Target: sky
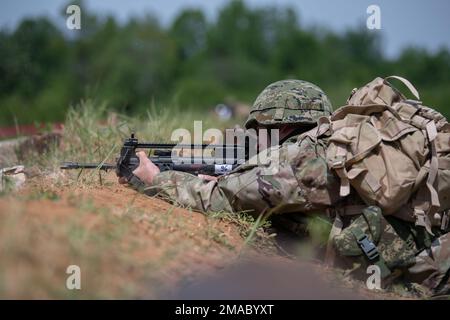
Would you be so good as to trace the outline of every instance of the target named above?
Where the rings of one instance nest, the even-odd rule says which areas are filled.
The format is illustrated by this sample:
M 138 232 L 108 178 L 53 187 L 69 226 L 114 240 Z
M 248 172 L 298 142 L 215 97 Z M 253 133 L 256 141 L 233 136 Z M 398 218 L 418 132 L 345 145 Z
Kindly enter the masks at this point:
M 269 6 L 284 7 L 288 6 L 294 8 L 299 15 L 301 26 L 323 26 L 339 32 L 352 28 L 365 27 L 368 16 L 366 10 L 369 5 L 379 5 L 381 14 L 381 30 L 370 30 L 382 34 L 384 52 L 389 57 L 395 58 L 403 48 L 409 46 L 416 46 L 423 47 L 434 53 L 442 47 L 450 48 L 450 1 L 442 0 L 328 0 L 244 0 L 251 7 L 260 7 Z M 93 0 L 85 0 L 84 4 L 88 9 L 102 15 L 114 15 L 119 21 L 124 22 L 131 16 L 141 16 L 150 13 L 158 17 L 161 23 L 167 26 L 182 8 L 201 8 L 207 15 L 209 19 L 215 19 L 218 10 L 226 4 L 229 0 Z M 0 28 L 12 29 L 25 17 L 46 15 L 55 20 L 61 27 L 65 27 L 65 20 L 60 16 L 69 0 L 1 0 L 0 9 Z

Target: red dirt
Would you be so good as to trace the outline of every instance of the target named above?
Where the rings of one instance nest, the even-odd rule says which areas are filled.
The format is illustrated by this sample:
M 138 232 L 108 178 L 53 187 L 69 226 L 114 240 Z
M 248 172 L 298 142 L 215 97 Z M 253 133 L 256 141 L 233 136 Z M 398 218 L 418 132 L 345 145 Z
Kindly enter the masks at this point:
M 46 128 L 47 127 L 43 124 L 42 124 L 38 126 L 34 125 L 20 125 L 8 127 L 0 127 L 0 139 L 11 138 L 12 138 L 25 135 L 26 136 L 37 134 Z M 51 125 L 51 127 L 54 131 L 58 131 L 62 130 L 64 124 L 60 123 L 56 123 Z
M 265 255 L 245 245 L 237 224 L 173 206 L 162 200 L 148 197 L 115 183 L 114 174 L 110 173 L 103 180 L 103 186 L 96 183 L 89 185 L 84 184 L 56 187 L 49 178 L 35 178 L 28 181 L 26 188 L 17 194 L 0 197 L 0 273 L 6 276 L 0 279 L 0 298 L 9 298 L 232 298 L 294 299 L 323 298 L 327 299 L 346 298 L 375 298 L 390 299 L 396 296 L 369 292 L 360 283 L 343 289 L 342 285 L 330 284 L 329 279 L 333 271 L 312 263 L 291 260 L 274 254 Z M 78 293 L 68 292 L 64 286 L 66 277 L 65 270 L 69 264 L 79 264 L 83 271 L 83 289 Z
M 0 253 L 0 271 L 14 275 L 11 279 L 17 278 L 21 279 L 26 276 L 14 272 L 13 260 L 24 266 L 23 273 L 40 272 L 22 260 L 22 255 L 15 254 L 20 251 L 27 251 L 34 261 L 42 258 L 35 253 L 45 252 L 46 257 L 61 274 L 59 278 L 65 278 L 61 269 L 68 265 L 67 261 L 83 255 L 86 250 L 94 255 L 103 254 L 100 248 L 96 249 L 96 243 L 84 244 L 74 254 L 70 249 L 73 241 L 68 233 L 75 227 L 89 234 L 105 237 L 111 232 L 124 233 L 120 230 L 122 222 L 127 229 L 113 248 L 107 248 L 114 251 L 105 254 L 106 262 L 95 266 L 95 270 L 102 269 L 111 281 L 111 297 L 122 297 L 121 289 L 125 282 L 135 283 L 149 277 L 143 266 L 153 265 L 151 278 L 160 284 L 153 285 L 149 279 L 149 287 L 140 287 L 132 296 L 156 297 L 166 293 L 181 279 L 200 274 L 206 274 L 226 266 L 237 257 L 243 247 L 244 241 L 232 223 L 175 207 L 159 199 L 151 199 L 130 189 L 114 184 L 107 186 L 50 188 L 46 187 L 42 188 L 42 181 L 33 180 L 17 195 L 0 197 L 0 232 L 0 244 L 3 239 L 19 238 L 2 249 L 12 255 L 6 256 Z M 14 297 L 37 298 L 33 293 L 26 293 L 11 282 L 6 297 Z M 121 262 L 116 264 L 116 269 L 107 267 L 110 262 L 123 255 L 128 263 Z M 20 232 L 12 235 L 13 230 L 6 227 L 9 223 L 20 228 Z M 95 290 L 95 285 L 90 286 L 88 282 L 85 290 Z M 51 241 L 54 254 L 49 253 L 52 249 L 46 248 Z M 38 239 L 29 239 L 31 234 Z M 90 266 L 85 264 L 84 268 L 89 270 Z M 80 259 L 81 265 L 87 259 Z

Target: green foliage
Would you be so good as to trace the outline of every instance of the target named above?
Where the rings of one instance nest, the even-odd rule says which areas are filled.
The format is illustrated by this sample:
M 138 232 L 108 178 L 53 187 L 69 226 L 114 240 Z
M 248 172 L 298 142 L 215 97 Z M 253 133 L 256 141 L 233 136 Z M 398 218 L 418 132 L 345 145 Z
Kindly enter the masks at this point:
M 131 133 L 137 133 L 138 138 L 142 141 L 174 143 L 171 137 L 174 130 L 181 128 L 189 131 L 192 136 L 194 132 L 194 121 L 201 120 L 204 131 L 210 128 L 217 128 L 222 129 L 231 127 L 231 123 L 223 122 L 217 123 L 214 117 L 209 116 L 199 110 L 190 111 L 174 105 L 150 105 L 145 114 L 140 117 L 129 117 L 118 113 L 108 112 L 108 105 L 99 103 L 93 100 L 83 100 L 78 104 L 70 107 L 65 120 L 62 140 L 63 144 L 59 147 L 53 148 L 42 158 L 31 158 L 29 165 L 37 165 L 46 170 L 56 169 L 62 161 L 76 160 L 80 162 L 105 162 L 114 163 L 125 138 L 129 137 Z M 86 175 L 88 181 L 96 181 L 98 172 L 93 170 Z
M 313 215 L 308 217 L 307 224 L 307 229 L 309 233 L 314 244 L 323 246 L 327 243 L 331 229 L 331 224 L 329 221 L 325 220 L 319 215 Z
M 99 17 L 87 11 L 82 2 L 82 29 L 74 35 L 60 29 L 46 18 L 26 19 L 12 31 L 0 31 L 0 124 L 12 125 L 16 120 L 20 123 L 51 122 L 64 119 L 68 106 L 82 99 L 95 97 L 97 101 L 107 101 L 109 108 L 128 114 L 144 114 L 151 105 L 177 105 L 198 110 L 205 110 L 231 97 L 235 100 L 251 103 L 259 92 L 269 83 L 285 78 L 297 78 L 315 82 L 329 94 L 335 106 L 343 105 L 352 87 L 361 86 L 375 77 L 396 74 L 409 78 L 418 88 L 424 102 L 449 115 L 450 54 L 446 48 L 432 54 L 421 48 L 406 48 L 394 61 L 384 57 L 379 34 L 368 30 L 362 26 L 340 34 L 327 30 L 303 27 L 293 9 L 268 7 L 252 9 L 240 1 L 231 1 L 221 9 L 214 21 L 208 21 L 202 11 L 185 8 L 168 27 L 162 27 L 154 16 L 133 19 L 124 24 L 117 23 L 113 17 Z

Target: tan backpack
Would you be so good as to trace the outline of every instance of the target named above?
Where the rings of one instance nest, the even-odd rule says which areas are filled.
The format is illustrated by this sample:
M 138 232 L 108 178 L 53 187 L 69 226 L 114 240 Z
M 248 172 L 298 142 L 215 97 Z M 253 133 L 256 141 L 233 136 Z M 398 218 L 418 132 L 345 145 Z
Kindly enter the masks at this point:
M 443 230 L 448 228 L 450 201 L 450 126 L 445 117 L 431 108 L 422 105 L 417 91 L 409 81 L 400 77 L 392 76 L 384 79 L 377 78 L 358 90 L 354 89 L 345 106 L 335 111 L 328 122 L 322 119 L 318 131 L 321 135 L 326 131 L 329 136 L 329 147 L 327 151 L 327 160 L 331 169 L 335 171 L 341 180 L 340 196 L 344 197 L 349 195 L 352 186 L 367 204 L 380 206 L 384 215 L 392 215 L 407 221 L 414 221 L 432 234 L 432 226 L 440 226 Z M 410 90 L 417 100 L 409 100 L 388 82 L 388 78 L 394 78 L 403 82 Z

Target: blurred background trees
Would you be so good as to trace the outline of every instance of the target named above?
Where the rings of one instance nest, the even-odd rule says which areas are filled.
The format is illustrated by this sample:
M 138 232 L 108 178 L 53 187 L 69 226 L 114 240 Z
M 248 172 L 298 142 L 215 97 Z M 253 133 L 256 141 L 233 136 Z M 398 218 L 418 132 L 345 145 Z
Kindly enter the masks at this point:
M 286 78 L 304 79 L 316 83 L 328 93 L 335 107 L 343 105 L 352 88 L 362 85 L 376 77 L 397 74 L 410 79 L 418 88 L 424 102 L 450 116 L 450 54 L 447 48 L 432 54 L 421 48 L 407 48 L 394 61 L 384 57 L 379 36 L 363 27 L 340 34 L 328 30 L 303 27 L 291 8 L 250 8 L 240 1 L 232 1 L 220 11 L 215 21 L 208 21 L 202 11 L 191 9 L 182 10 L 168 27 L 162 27 L 154 17 L 132 19 L 124 24 L 117 23 L 113 17 L 97 17 L 83 9 L 82 28 L 74 38 L 45 18 L 24 19 L 13 31 L 0 31 L 0 124 L 62 121 L 69 106 L 84 98 L 106 101 L 110 108 L 129 114 L 140 114 L 152 105 L 162 108 L 174 106 L 203 110 L 225 101 L 242 101 L 251 104 L 258 93 L 271 82 Z

